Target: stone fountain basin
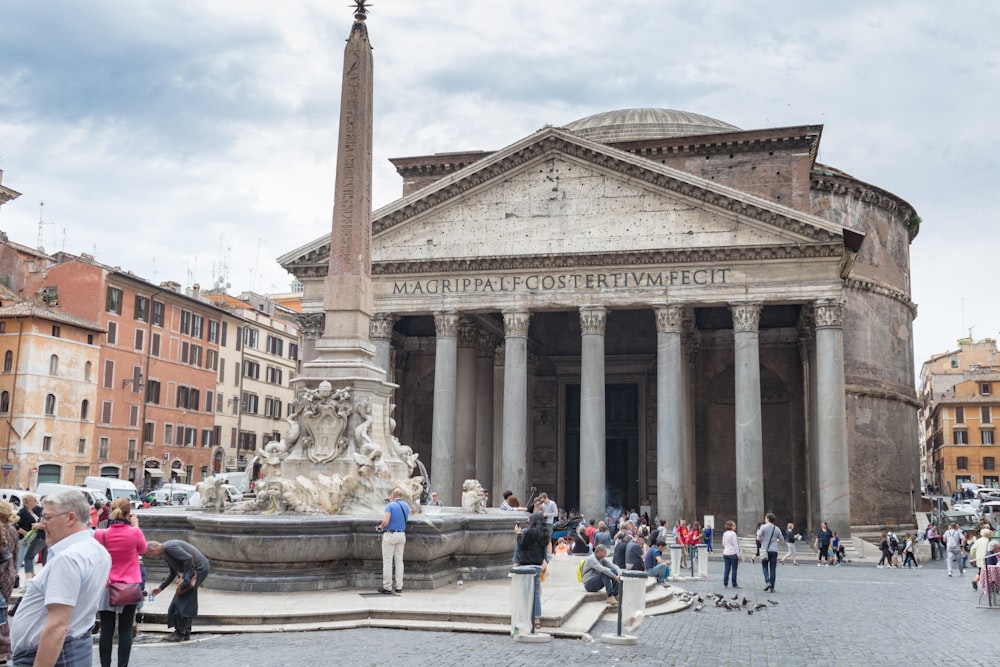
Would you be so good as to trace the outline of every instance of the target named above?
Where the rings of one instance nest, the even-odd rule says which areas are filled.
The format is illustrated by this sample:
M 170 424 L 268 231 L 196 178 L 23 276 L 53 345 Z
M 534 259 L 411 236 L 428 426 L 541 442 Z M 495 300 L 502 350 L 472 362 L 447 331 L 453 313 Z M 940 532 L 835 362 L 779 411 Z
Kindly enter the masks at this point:
M 156 508 L 139 512 L 139 522 L 148 540 L 182 539 L 196 546 L 211 561 L 213 573 L 203 585 L 212 589 L 254 591 L 285 591 L 324 590 L 354 587 L 374 588 L 381 584 L 381 536 L 374 530 L 382 515 L 322 515 L 290 514 L 274 515 L 217 513 L 190 508 Z M 527 525 L 527 513 L 491 510 L 484 514 L 466 513 L 457 508 L 445 508 L 438 513 L 412 514 L 407 527 L 407 540 L 404 552 L 405 587 L 430 590 L 451 583 L 461 574 L 465 579 L 493 579 L 507 576 L 515 543 L 514 524 Z M 146 560 L 153 581 L 166 572 L 161 561 Z

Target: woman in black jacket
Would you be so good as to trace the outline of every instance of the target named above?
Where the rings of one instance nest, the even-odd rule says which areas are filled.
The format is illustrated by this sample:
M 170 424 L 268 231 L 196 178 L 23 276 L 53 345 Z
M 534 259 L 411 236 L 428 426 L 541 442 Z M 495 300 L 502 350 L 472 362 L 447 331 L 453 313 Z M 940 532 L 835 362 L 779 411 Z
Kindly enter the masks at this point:
M 535 577 L 534 612 L 533 614 L 535 630 L 541 629 L 541 611 L 540 598 L 541 574 L 545 569 L 548 559 L 549 537 L 544 514 L 537 512 L 531 515 L 528 528 L 523 531 L 518 523 L 515 527 L 515 532 L 517 536 L 519 559 L 519 564 L 523 566 L 528 565 L 537 566 Z

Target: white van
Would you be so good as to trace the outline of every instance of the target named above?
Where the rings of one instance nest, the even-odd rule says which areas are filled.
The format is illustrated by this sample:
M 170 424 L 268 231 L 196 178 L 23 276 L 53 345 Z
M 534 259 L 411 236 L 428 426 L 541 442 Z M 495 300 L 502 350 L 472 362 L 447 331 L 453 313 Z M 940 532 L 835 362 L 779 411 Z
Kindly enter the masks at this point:
M 25 493 L 29 493 L 28 491 L 13 489 L 0 489 L 0 499 L 9 502 L 16 510 L 22 506 L 22 499 Z
M 103 504 L 108 504 L 108 499 L 103 492 L 95 489 L 54 483 L 41 483 L 36 488 L 35 493 L 38 497 L 40 501 L 45 497 L 52 494 L 67 490 L 75 490 L 83 493 L 87 496 L 89 504 L 93 506 L 98 500 Z
M 250 492 L 249 483 L 249 475 L 248 471 L 235 472 L 215 473 L 214 478 L 222 478 L 226 484 L 236 487 L 239 492 L 244 494 Z
M 142 502 L 139 496 L 138 491 L 132 482 L 115 478 L 92 476 L 85 478 L 84 487 L 102 492 L 106 497 L 112 501 L 118 498 L 128 498 L 134 509 L 142 508 Z
M 189 505 L 190 498 L 195 492 L 196 486 L 180 483 L 166 483 L 161 487 L 152 492 L 155 502 L 157 506 L 170 505 L 176 506 L 185 505 Z

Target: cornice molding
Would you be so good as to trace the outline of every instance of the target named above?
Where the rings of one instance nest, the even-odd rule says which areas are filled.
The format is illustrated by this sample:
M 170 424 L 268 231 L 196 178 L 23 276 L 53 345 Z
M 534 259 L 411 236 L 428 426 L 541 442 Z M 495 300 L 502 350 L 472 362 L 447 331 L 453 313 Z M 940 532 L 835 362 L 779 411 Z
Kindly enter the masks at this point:
M 866 292 L 894 300 L 908 308 L 915 320 L 918 313 L 918 306 L 906 294 L 899 290 L 892 288 L 870 281 L 849 278 L 844 281 L 844 288 Z
M 844 174 L 836 173 L 826 170 L 823 165 L 817 165 L 811 174 L 811 190 L 850 197 L 858 201 L 874 205 L 898 217 L 903 224 L 907 223 L 916 212 L 914 208 L 906 201 L 887 191 Z M 916 234 L 911 232 L 911 239 Z
M 825 259 L 842 257 L 844 252 L 843 244 L 837 243 L 825 245 L 785 245 L 667 249 L 602 253 L 550 254 L 523 256 L 503 256 L 397 261 L 373 263 L 372 276 L 392 276 L 428 273 L 441 274 L 483 271 L 504 271 L 547 270 L 604 266 L 627 266 L 741 262 L 776 261 L 795 259 Z M 321 268 L 326 271 L 325 263 Z
M 872 388 L 860 385 L 849 384 L 845 386 L 845 394 L 861 397 L 871 397 L 900 402 L 918 408 L 922 407 L 922 402 L 915 397 L 903 394 L 899 392 L 889 390 Z

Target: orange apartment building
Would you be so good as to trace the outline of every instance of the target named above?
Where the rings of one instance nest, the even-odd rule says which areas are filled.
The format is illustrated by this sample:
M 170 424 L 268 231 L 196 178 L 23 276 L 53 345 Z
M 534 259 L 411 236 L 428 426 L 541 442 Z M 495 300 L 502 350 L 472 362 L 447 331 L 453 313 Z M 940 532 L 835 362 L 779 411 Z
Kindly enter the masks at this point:
M 96 408 L 97 474 L 131 480 L 141 489 L 155 487 L 163 479 L 194 483 L 209 475 L 220 437 L 215 425 L 215 393 L 220 343 L 226 334 L 222 319 L 225 313 L 196 297 L 183 294 L 178 283 L 152 284 L 129 272 L 102 265 L 86 255 L 78 257 L 61 253 L 54 256 L 55 265 L 29 276 L 32 282 L 26 289 L 55 296 L 62 311 L 93 321 L 107 332 L 101 343 Z
M 938 486 L 943 493 L 952 493 L 963 483 L 971 482 L 1000 488 L 1000 472 L 997 468 L 998 449 L 995 423 L 1000 417 L 1000 359 L 995 340 L 988 338 L 978 341 L 965 338 L 958 341 L 959 349 L 933 356 L 922 365 L 920 394 L 922 405 L 919 413 L 921 433 L 921 465 L 924 484 Z

